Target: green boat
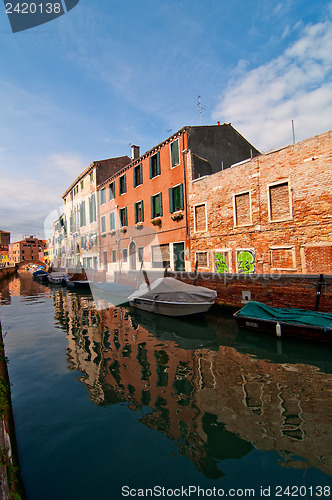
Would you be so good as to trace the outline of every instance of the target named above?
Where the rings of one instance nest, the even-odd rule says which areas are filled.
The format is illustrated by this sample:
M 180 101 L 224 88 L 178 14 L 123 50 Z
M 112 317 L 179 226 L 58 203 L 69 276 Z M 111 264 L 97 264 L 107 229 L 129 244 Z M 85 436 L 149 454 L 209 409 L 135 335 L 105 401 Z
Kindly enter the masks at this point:
M 240 310 L 235 313 L 234 316 L 240 327 L 274 334 L 278 337 L 289 336 L 306 339 L 328 342 L 332 342 L 332 314 L 321 312 L 291 308 L 279 308 L 271 307 L 259 302 L 254 301 L 250 301 Z

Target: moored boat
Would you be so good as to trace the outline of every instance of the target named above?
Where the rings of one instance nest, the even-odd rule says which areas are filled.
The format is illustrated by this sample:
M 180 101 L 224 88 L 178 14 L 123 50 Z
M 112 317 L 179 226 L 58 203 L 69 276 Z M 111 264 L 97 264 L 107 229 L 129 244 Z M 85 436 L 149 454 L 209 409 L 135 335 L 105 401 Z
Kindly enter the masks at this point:
M 68 279 L 68 275 L 64 272 L 52 272 L 48 274 L 48 281 L 53 284 L 66 284 L 66 283 Z
M 250 301 L 240 310 L 235 313 L 234 316 L 239 326 L 245 328 L 274 334 L 278 337 L 289 336 L 305 339 L 316 340 L 327 342 L 332 342 L 332 314 L 321 312 L 291 308 L 281 308 L 271 307 L 259 302 L 254 301 Z
M 66 281 L 66 284 L 67 288 L 74 289 L 90 289 L 90 287 L 93 282 L 92 280 L 72 280 L 70 279 Z
M 169 316 L 182 316 L 206 312 L 211 307 L 215 300 L 217 295 L 216 291 L 204 287 L 191 285 L 170 277 L 157 278 L 151 285 L 144 282 L 129 298 L 129 302 L 131 306 L 147 311 Z
M 119 283 L 111 282 L 93 282 L 91 285 L 91 290 L 95 301 L 100 302 L 100 300 L 104 300 L 109 302 L 115 305 L 123 305 L 128 303 L 128 297 L 137 290 L 132 286 Z

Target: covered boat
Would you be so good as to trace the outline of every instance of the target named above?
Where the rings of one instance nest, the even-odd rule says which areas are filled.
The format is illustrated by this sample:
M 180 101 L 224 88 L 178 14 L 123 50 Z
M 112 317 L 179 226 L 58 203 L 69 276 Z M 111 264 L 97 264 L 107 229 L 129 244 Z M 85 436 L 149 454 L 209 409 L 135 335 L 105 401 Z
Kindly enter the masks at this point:
M 129 296 L 129 302 L 131 306 L 147 311 L 170 316 L 181 316 L 205 312 L 211 307 L 215 300 L 217 295 L 216 291 L 204 287 L 187 284 L 170 277 L 159 278 L 150 285 L 146 283 L 142 284 L 139 289 Z
M 321 312 L 291 308 L 278 308 L 267 306 L 266 304 L 254 301 L 250 301 L 240 310 L 234 314 L 234 316 L 240 327 L 263 331 L 277 335 L 279 337 L 284 336 L 290 336 L 330 342 L 332 342 L 332 314 Z

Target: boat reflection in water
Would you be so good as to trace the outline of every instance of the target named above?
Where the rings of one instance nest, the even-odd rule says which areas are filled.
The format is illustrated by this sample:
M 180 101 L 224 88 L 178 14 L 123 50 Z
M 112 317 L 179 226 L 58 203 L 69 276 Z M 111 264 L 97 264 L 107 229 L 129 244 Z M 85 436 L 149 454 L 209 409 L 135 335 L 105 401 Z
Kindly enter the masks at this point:
M 259 341 L 257 349 L 247 338 L 241 340 L 233 319 L 209 316 L 192 321 L 167 318 L 126 308 L 115 307 L 96 309 L 91 298 L 62 290 L 53 293 L 57 323 L 67 333 L 69 366 L 82 372 L 82 381 L 90 391 L 91 397 L 98 405 L 128 404 L 133 411 L 147 406 L 151 410 L 139 415 L 141 423 L 164 434 L 176 444 L 179 453 L 186 456 L 210 479 L 224 476 L 222 461 L 228 459 L 240 459 L 255 450 L 278 452 L 280 466 L 292 469 L 305 469 L 313 467 L 327 474 L 332 475 L 332 446 L 331 433 L 332 417 L 331 396 L 332 383 L 329 373 L 331 366 L 326 359 L 319 367 L 299 357 L 284 354 L 277 350 L 269 352 Z

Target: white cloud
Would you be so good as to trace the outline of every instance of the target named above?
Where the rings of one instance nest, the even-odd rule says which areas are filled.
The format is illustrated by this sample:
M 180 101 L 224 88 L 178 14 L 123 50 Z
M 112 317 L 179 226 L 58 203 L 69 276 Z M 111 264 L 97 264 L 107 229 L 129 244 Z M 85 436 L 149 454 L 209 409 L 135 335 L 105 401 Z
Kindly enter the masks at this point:
M 296 140 L 300 140 L 323 132 L 332 128 L 332 23 L 330 19 L 324 22 L 304 27 L 297 41 L 290 46 L 282 55 L 255 69 L 246 72 L 246 64 L 242 60 L 238 66 L 231 81 L 212 115 L 213 119 L 232 123 L 234 127 L 259 149 L 265 151 L 270 148 L 285 145 L 292 141 L 292 132 L 291 121 L 295 122 Z

